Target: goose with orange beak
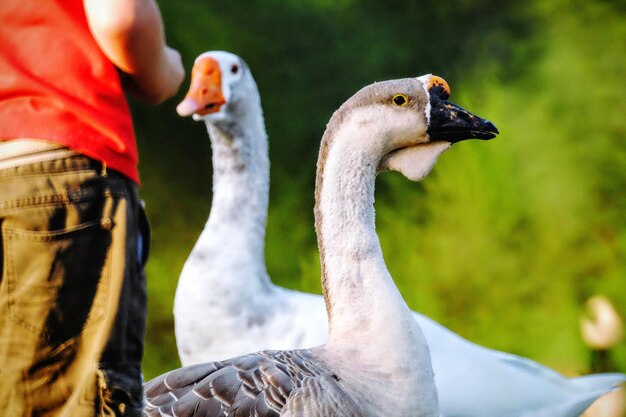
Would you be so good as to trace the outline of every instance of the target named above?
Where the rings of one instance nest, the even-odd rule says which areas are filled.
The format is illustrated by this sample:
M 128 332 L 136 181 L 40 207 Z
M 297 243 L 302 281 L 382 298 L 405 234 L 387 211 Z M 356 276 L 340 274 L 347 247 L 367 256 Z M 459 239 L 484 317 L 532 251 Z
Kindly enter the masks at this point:
M 441 77 L 430 76 L 372 84 L 347 101 L 332 117 L 321 145 L 316 188 L 316 224 L 322 259 L 325 302 L 321 296 L 282 289 L 271 282 L 265 268 L 264 245 L 269 185 L 267 142 L 259 95 L 250 71 L 239 57 L 225 52 L 209 52 L 197 58 L 189 94 L 178 108 L 179 114 L 206 122 L 213 150 L 213 200 L 209 219 L 181 273 L 175 300 L 176 339 L 182 364 L 187 366 L 146 384 L 149 413 L 197 410 L 254 410 L 259 416 L 368 415 L 436 415 L 431 363 L 442 417 L 467 417 L 538 416 L 573 417 L 610 388 L 616 378 L 569 380 L 530 360 L 474 345 L 419 313 L 410 312 L 397 292 L 384 265 L 373 223 L 373 179 L 378 172 L 397 170 L 412 180 L 425 178 L 441 153 L 463 139 L 491 139 L 498 133 L 494 125 L 449 102 L 450 88 Z M 316 346 L 327 344 L 313 349 L 278 351 Z M 382 375 L 396 375 L 390 379 L 377 379 Z
M 225 109 L 234 102 L 233 89 L 237 90 L 240 94 L 245 91 L 258 94 L 254 80 L 249 76 L 249 69 L 242 59 L 226 52 L 216 51 L 200 55 L 196 60 L 192 72 L 191 84 L 188 92 L 184 99 L 177 107 L 177 112 L 181 117 L 190 116 L 195 120 L 215 121 L 220 119 L 229 112 Z

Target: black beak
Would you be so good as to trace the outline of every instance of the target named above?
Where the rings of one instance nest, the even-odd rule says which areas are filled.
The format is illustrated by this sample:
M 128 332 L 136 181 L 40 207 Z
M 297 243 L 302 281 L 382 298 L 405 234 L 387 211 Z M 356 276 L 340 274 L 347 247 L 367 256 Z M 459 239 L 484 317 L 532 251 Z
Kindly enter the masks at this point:
M 486 140 L 494 138 L 499 132 L 494 124 L 473 114 L 453 103 L 447 101 L 448 94 L 439 84 L 429 88 L 431 109 L 429 126 L 427 132 L 432 141 L 447 141 L 453 143 L 468 139 L 481 139 Z

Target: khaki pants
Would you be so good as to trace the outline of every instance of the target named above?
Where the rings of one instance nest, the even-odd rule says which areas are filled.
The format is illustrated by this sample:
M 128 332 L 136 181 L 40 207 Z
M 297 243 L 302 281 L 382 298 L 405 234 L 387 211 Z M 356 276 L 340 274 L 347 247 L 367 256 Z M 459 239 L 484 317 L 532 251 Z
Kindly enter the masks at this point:
M 70 417 L 95 416 L 140 415 L 143 402 L 141 369 L 146 313 L 146 293 L 143 269 L 149 232 L 134 183 L 119 174 L 105 170 L 99 162 L 77 154 L 71 154 L 48 161 L 44 153 L 24 164 L 3 164 L 0 141 L 0 231 L 2 256 L 0 290 L 0 416 L 65 416 Z

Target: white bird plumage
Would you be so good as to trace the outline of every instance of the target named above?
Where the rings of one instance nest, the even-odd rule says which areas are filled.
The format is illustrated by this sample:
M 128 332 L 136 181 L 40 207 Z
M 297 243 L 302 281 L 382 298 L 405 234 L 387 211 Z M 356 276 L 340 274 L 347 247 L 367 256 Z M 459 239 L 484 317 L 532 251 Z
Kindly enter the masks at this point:
M 264 245 L 269 183 L 269 167 L 267 143 L 259 95 L 252 75 L 239 57 L 225 52 L 210 52 L 200 56 L 197 62 L 209 56 L 219 64 L 224 104 L 220 111 L 194 115 L 195 120 L 205 120 L 211 140 L 214 172 L 213 200 L 208 221 L 182 271 L 177 289 L 174 308 L 177 344 L 183 365 L 221 359 L 263 349 L 288 349 L 314 346 L 325 342 L 328 332 L 326 311 L 322 297 L 281 288 L 271 282 L 266 270 L 264 258 Z M 442 416 L 487 417 L 571 417 L 580 415 L 597 397 L 611 390 L 625 376 L 615 374 L 574 379 L 567 379 L 547 368 L 524 358 L 484 348 L 466 340 L 419 313 L 413 313 L 423 332 L 430 349 Z M 189 116 L 199 105 L 188 97 L 179 107 L 179 112 Z

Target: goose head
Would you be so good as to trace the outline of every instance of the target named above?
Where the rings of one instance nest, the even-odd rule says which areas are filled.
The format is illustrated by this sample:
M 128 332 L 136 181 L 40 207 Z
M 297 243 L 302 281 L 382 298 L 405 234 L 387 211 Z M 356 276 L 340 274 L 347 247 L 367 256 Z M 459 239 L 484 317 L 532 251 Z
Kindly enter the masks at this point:
M 471 113 L 449 101 L 450 87 L 443 78 L 430 74 L 416 78 L 410 78 L 378 82 L 365 87 L 359 91 L 342 105 L 331 118 L 322 142 L 320 160 L 325 161 L 328 150 L 337 146 L 345 148 L 337 154 L 347 155 L 358 153 L 364 160 L 365 166 L 375 166 L 378 172 L 390 170 L 398 171 L 411 180 L 418 181 L 427 175 L 440 155 L 454 143 L 467 139 L 492 139 L 499 133 L 494 124 Z
M 182 102 L 178 105 L 176 110 L 180 116 L 193 116 L 193 120 L 216 124 L 223 122 L 235 123 L 244 118 L 253 109 L 260 109 L 260 104 L 257 87 L 249 69 L 243 59 L 236 55 L 225 51 L 210 51 L 199 55 L 194 62 L 189 90 Z
M 360 135 L 360 141 L 365 137 L 372 138 L 373 143 L 360 143 L 360 147 L 371 148 L 373 155 L 383 155 L 378 162 L 378 172 L 392 170 L 400 172 L 409 179 L 416 181 L 420 180 L 428 174 L 440 155 L 455 143 L 467 139 L 492 139 L 499 133 L 494 124 L 473 114 L 448 100 L 451 88 L 443 78 L 430 74 L 416 78 L 402 79 L 375 83 L 362 89 L 345 103 L 345 108 L 338 111 L 346 129 L 365 129 L 371 131 L 372 135 Z

